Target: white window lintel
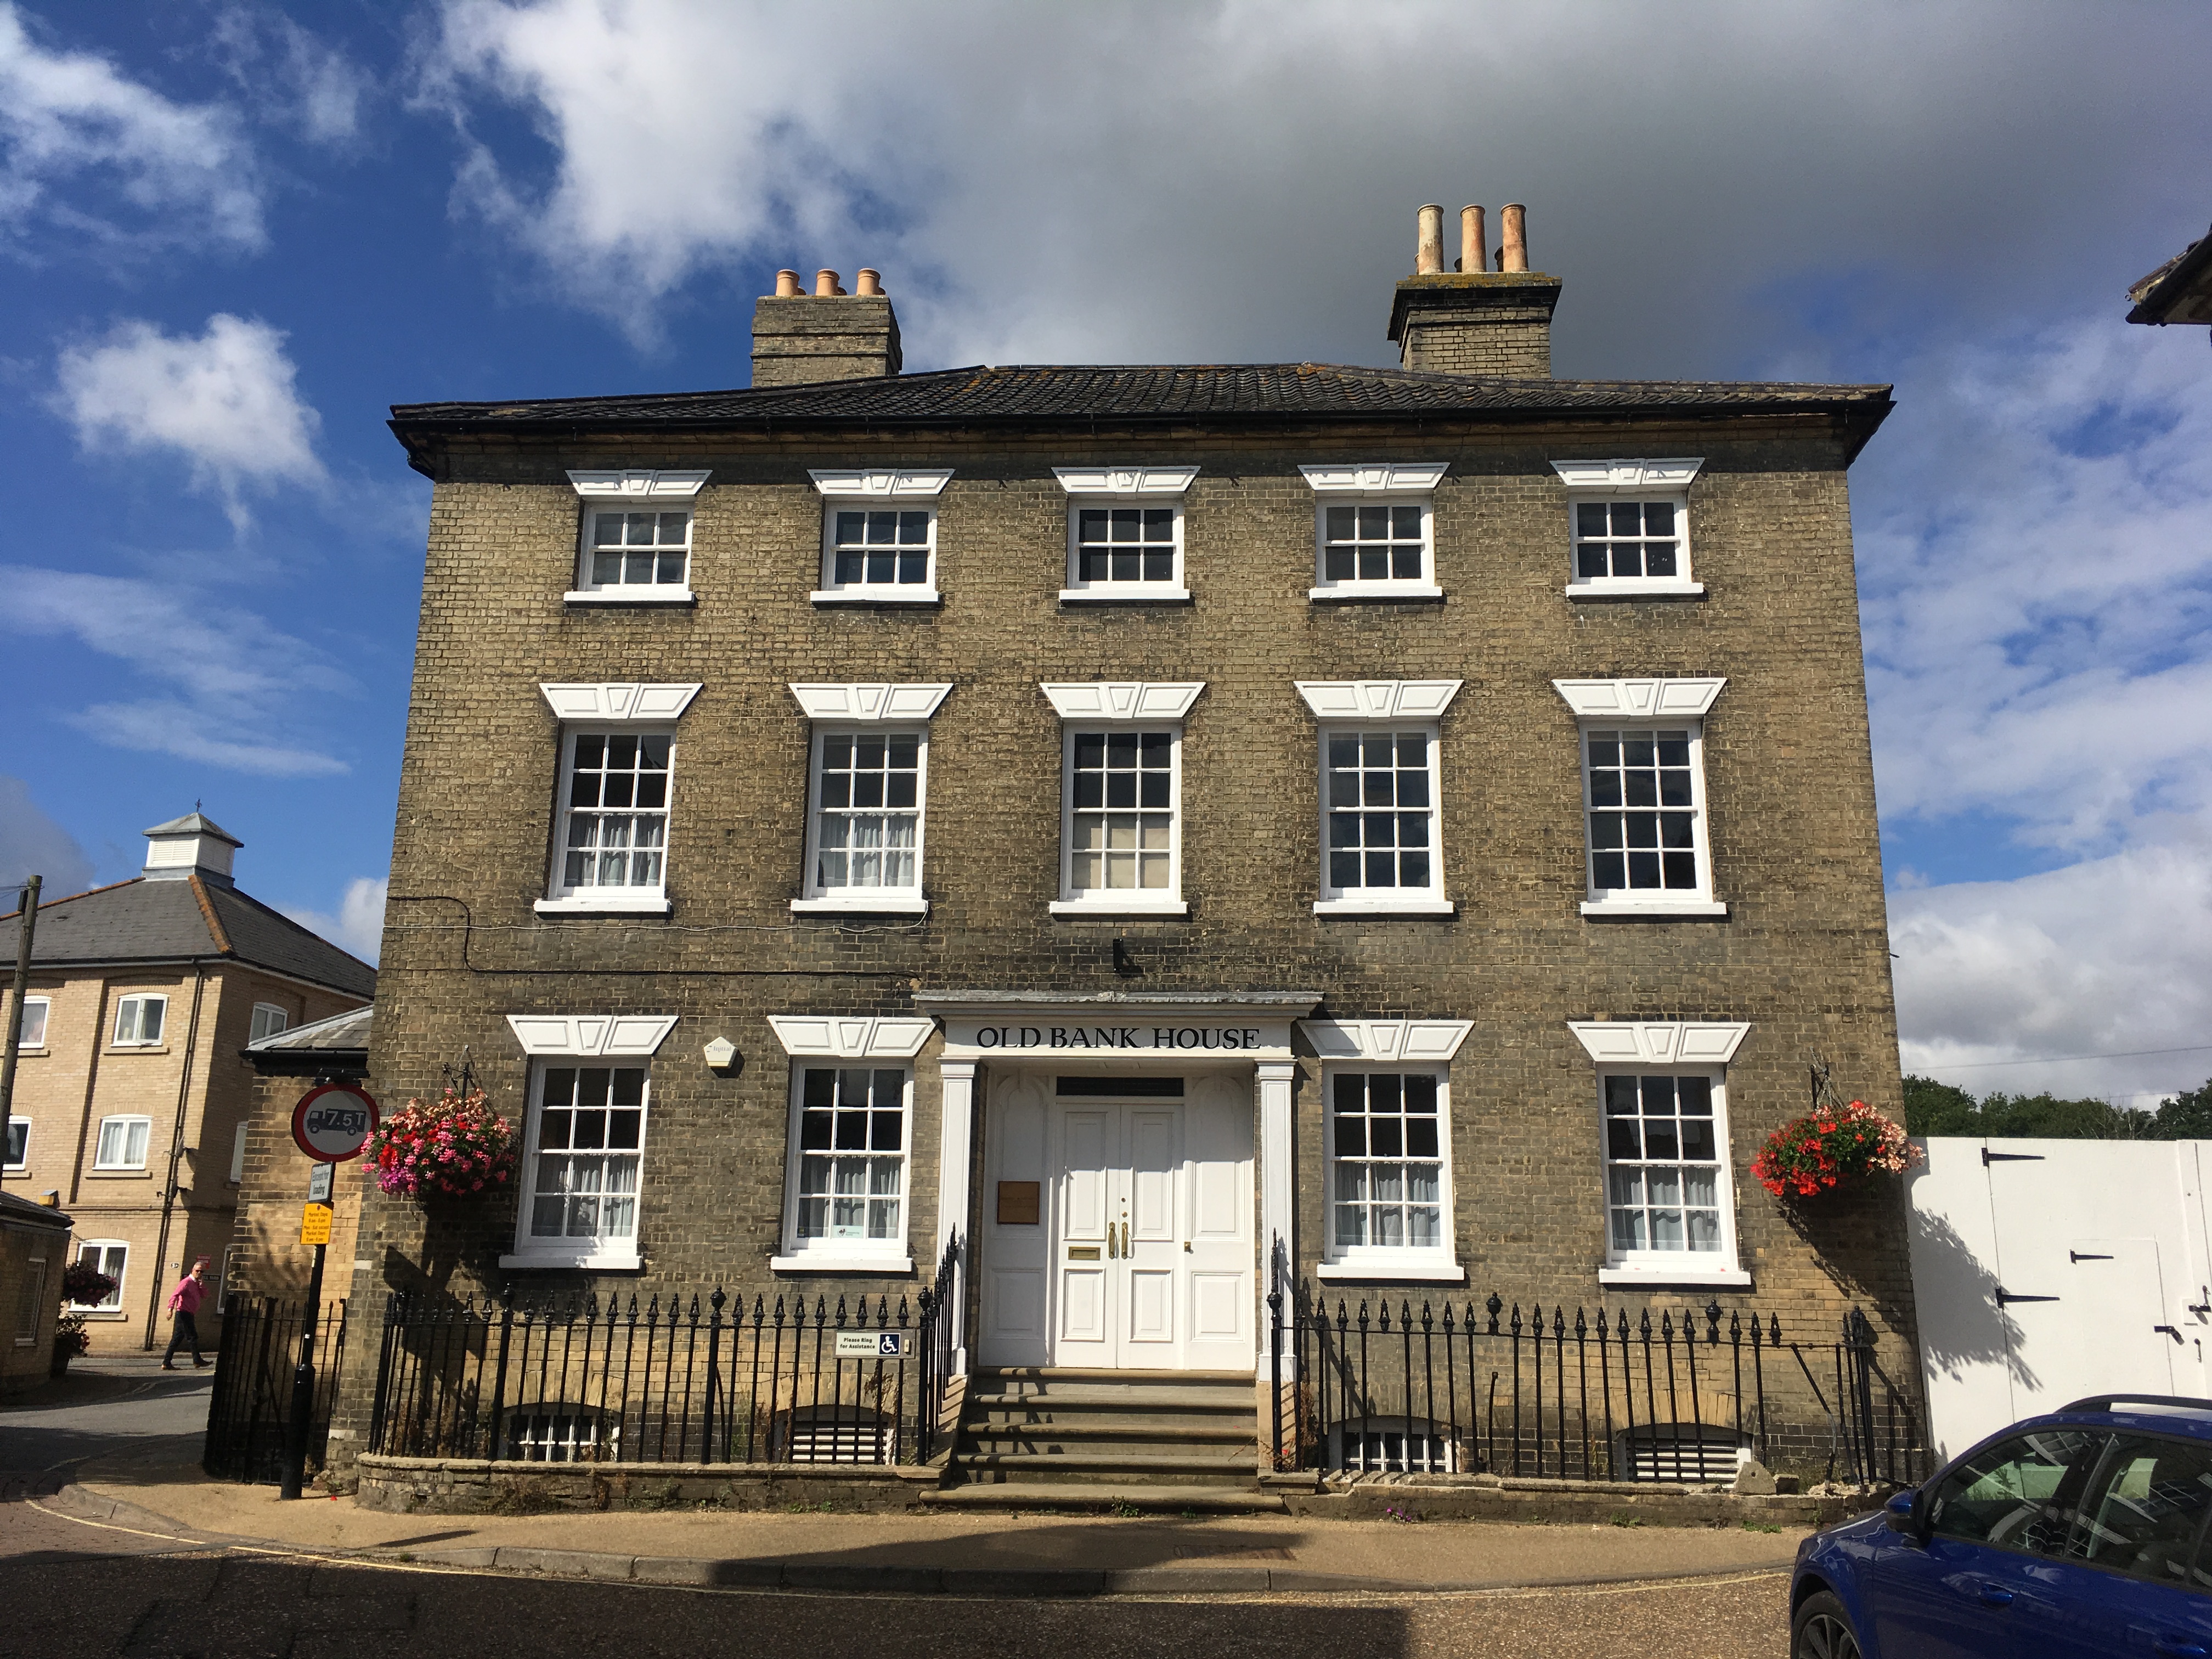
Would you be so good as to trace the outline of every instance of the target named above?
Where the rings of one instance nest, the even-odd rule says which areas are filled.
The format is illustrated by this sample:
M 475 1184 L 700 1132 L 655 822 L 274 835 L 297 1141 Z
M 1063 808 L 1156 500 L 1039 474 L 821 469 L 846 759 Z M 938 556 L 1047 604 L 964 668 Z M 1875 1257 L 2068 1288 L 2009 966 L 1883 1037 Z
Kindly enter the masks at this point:
M 1118 683 L 1040 684 L 1040 688 L 1063 720 L 1113 721 L 1181 720 L 1205 688 L 1205 683 Z
M 1430 493 L 1435 489 L 1449 468 L 1449 462 L 1417 463 L 1379 463 L 1300 465 L 1299 470 L 1311 489 L 1319 493 L 1371 497 Z
M 789 1054 L 794 1058 L 911 1060 L 919 1053 L 936 1028 L 932 1018 L 769 1016 L 769 1025 Z
M 1569 1028 L 1594 1062 L 1601 1064 L 1640 1065 L 1727 1066 L 1751 1027 L 1748 1022 L 1647 1022 L 1609 1021 L 1568 1021 Z
M 505 1017 L 525 1054 L 536 1057 L 609 1057 L 647 1059 L 653 1055 L 678 1020 L 678 1016 L 635 1016 L 510 1014 Z
M 862 684 L 793 683 L 788 688 L 809 719 L 862 722 L 910 720 L 930 720 L 951 688 L 951 683 Z
M 695 497 L 710 477 L 710 470 L 571 469 L 567 474 L 578 496 L 591 500 L 626 499 L 642 500 L 689 500 Z
M 1704 458 L 1559 460 L 1551 465 L 1566 487 L 1576 493 L 1617 495 L 1678 493 L 1686 489 L 1701 470 Z
M 953 474 L 952 469 L 875 469 L 829 470 L 810 469 L 809 475 L 819 494 L 828 499 L 933 499 L 939 495 Z
M 1295 682 L 1296 688 L 1315 716 L 1328 721 L 1419 720 L 1436 719 L 1443 714 L 1464 683 L 1461 679 L 1425 681 Z
M 666 722 L 681 716 L 702 687 L 701 684 L 570 683 L 540 684 L 539 688 L 556 717 L 564 720 L 617 722 Z
M 1724 678 L 1667 678 L 1554 680 L 1553 684 L 1579 719 L 1628 720 L 1701 718 L 1707 714 L 1727 682 Z
M 1446 1064 L 1453 1059 L 1472 1027 L 1472 1020 L 1342 1020 L 1319 1018 L 1297 1022 L 1297 1028 L 1322 1059 L 1364 1062 Z
M 1141 496 L 1180 495 L 1185 493 L 1200 470 L 1195 466 L 1128 466 L 1125 467 L 1053 468 L 1066 494 L 1071 496 Z

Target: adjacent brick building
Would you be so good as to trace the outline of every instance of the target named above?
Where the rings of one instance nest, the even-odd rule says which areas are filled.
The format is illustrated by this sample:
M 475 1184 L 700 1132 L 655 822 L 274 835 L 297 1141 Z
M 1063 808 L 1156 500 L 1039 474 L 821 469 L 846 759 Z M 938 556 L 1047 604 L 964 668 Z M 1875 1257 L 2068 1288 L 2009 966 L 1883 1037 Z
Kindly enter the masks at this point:
M 198 811 L 148 830 L 148 864 L 140 877 L 40 905 L 21 1044 L 8 1120 L 6 1191 L 36 1201 L 51 1194 L 76 1221 L 75 1252 L 119 1282 L 115 1293 L 85 1313 L 94 1352 L 149 1345 L 166 1329 L 165 1294 L 197 1256 L 209 1257 L 218 1291 L 228 1260 L 255 1076 L 241 1055 L 251 1041 L 368 1003 L 375 988 L 373 969 L 236 888 L 231 872 L 238 841 Z M 201 1321 L 210 1339 L 219 1322 L 219 1294 Z M 50 1263 L 50 1284 L 59 1286 L 61 1265 Z
M 457 1208 L 368 1200 L 355 1272 L 357 1309 L 387 1288 L 915 1291 L 955 1240 L 967 1258 L 961 1364 L 1251 1370 L 1270 1261 L 1336 1295 L 1753 1302 L 1815 1331 L 1862 1303 L 1887 1340 L 1912 1334 L 1898 1200 L 1884 1192 L 1793 1224 L 1743 1172 L 1765 1132 L 1805 1107 L 1815 1055 L 1847 1091 L 1895 1110 L 1899 1088 L 1845 472 L 1891 406 L 1886 386 L 1553 380 L 1547 331 L 1560 284 L 1514 260 L 1448 274 L 1425 249 L 1389 314 L 1405 366 L 987 367 L 904 374 L 895 318 L 872 272 L 759 301 L 753 390 L 398 407 L 392 429 L 434 490 L 372 1060 L 391 1094 L 424 1093 L 464 1057 L 528 1133 L 522 1193 Z

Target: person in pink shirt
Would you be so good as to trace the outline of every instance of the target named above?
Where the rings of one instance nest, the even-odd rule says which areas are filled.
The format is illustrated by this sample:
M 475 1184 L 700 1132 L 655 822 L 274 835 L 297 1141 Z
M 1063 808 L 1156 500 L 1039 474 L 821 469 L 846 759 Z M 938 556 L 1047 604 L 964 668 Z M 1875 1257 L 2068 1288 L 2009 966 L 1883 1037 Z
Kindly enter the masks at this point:
M 202 1358 L 196 1320 L 197 1313 L 207 1293 L 206 1274 L 210 1258 L 199 1257 L 169 1296 L 167 1305 L 174 1316 L 172 1336 L 161 1366 L 164 1370 L 174 1370 L 173 1360 L 179 1346 L 189 1346 L 194 1367 L 204 1367 L 210 1363 Z

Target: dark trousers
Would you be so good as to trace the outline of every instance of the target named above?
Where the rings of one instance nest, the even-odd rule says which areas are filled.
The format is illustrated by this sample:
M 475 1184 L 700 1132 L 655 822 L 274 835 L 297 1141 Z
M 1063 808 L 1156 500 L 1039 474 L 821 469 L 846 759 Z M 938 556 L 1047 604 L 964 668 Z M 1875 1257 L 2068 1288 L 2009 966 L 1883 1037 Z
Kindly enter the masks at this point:
M 179 1310 L 174 1316 L 172 1336 L 163 1360 L 165 1365 L 170 1364 L 181 1346 L 188 1346 L 195 1364 L 203 1363 L 195 1315 Z

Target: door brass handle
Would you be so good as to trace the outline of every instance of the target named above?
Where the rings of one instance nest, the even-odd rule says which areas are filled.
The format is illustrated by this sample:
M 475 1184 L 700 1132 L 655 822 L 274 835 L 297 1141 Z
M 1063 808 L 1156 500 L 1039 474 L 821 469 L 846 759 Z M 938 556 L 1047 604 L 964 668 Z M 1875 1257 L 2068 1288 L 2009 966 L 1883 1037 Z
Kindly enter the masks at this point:
M 1126 1258 L 1131 1255 L 1129 1228 L 1127 1219 L 1121 1222 L 1121 1255 Z
M 1109 1260 L 1116 1259 L 1115 1237 L 1114 1224 L 1109 1221 L 1106 1231 L 1106 1253 Z

